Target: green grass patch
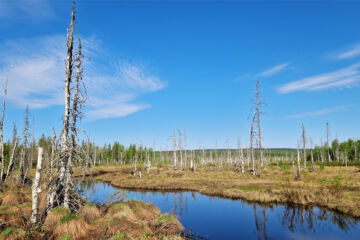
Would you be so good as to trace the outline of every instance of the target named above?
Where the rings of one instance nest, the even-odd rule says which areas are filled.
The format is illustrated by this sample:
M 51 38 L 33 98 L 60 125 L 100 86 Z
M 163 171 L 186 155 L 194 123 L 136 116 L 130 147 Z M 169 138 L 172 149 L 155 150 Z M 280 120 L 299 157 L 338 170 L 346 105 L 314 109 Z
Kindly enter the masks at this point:
M 71 238 L 70 239 L 70 234 L 66 234 L 62 236 L 61 235 L 60 240 L 70 240 Z
M 90 203 L 86 203 L 86 206 L 92 207 L 96 207 L 96 204 Z
M 261 191 L 266 189 L 267 188 L 260 186 L 256 186 L 249 185 L 245 186 L 237 186 L 233 188 L 235 189 L 245 191 Z
M 4 210 L 10 207 L 9 205 L 3 205 L 5 206 L 0 206 L 0 210 Z
M 155 219 L 154 224 L 155 225 L 162 225 L 166 223 L 174 221 L 177 218 L 174 215 L 170 214 L 163 214 L 159 216 Z
M 0 216 L 1 215 L 13 216 L 16 215 L 16 212 L 0 212 Z
M 115 235 L 108 240 L 123 240 L 128 239 L 127 235 L 119 231 L 115 234 L 117 235 Z
M 143 209 L 143 207 L 141 206 L 134 206 L 136 207 L 132 207 L 131 210 L 133 211 L 137 211 Z
M 116 212 L 122 211 L 124 209 L 125 205 L 125 203 L 116 203 L 112 205 L 111 205 L 110 209 L 111 209 L 113 213 Z
M 142 240 L 140 239 L 148 239 L 153 235 L 149 232 L 145 232 L 147 231 L 143 232 L 140 236 L 139 235 L 136 239 Z
M 56 208 L 51 210 L 51 212 L 56 213 L 67 213 L 67 214 L 71 212 L 67 209 L 62 207 L 58 207 Z
M 2 233 L 1 231 L 0 237 L 2 238 L 6 238 L 7 237 L 14 232 L 14 228 L 10 227 L 6 228 Z
M 19 204 L 16 206 L 21 207 L 31 207 L 32 205 L 32 203 L 30 202 L 25 203 Z
M 80 218 L 80 215 L 76 213 L 71 213 L 66 215 L 62 217 L 61 216 L 60 223 L 61 224 L 63 224 L 69 221 Z

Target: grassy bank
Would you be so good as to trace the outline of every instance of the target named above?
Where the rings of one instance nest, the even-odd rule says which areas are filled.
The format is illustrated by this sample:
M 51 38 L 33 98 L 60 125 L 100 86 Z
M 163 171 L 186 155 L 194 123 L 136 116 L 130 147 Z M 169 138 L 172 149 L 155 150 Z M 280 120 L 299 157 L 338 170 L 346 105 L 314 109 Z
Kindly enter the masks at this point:
M 124 188 L 173 191 L 178 190 L 185 190 L 196 191 L 208 195 L 266 203 L 285 203 L 305 205 L 315 205 L 346 214 L 353 217 L 360 218 L 360 171 L 358 167 L 353 166 L 349 167 L 335 166 L 316 166 L 315 171 L 311 172 L 304 170 L 301 173 L 301 180 L 294 181 L 294 175 L 295 169 L 290 165 L 275 166 L 266 167 L 257 171 L 258 175 L 254 176 L 249 173 L 242 173 L 237 168 L 221 169 L 216 166 L 210 166 L 198 168 L 196 172 L 175 170 L 168 168 L 164 168 L 153 167 L 149 175 L 144 168 L 138 167 L 138 171 L 142 171 L 142 177 L 132 175 L 133 171 L 133 166 L 110 166 L 96 167 L 92 169 L 92 173 L 95 179 L 108 182 L 114 186 Z
M 52 210 L 47 216 L 42 219 L 42 223 L 37 226 L 33 226 L 29 224 L 29 220 L 31 213 L 30 187 L 18 188 L 14 187 L 8 188 L 6 192 L 0 193 L 0 239 L 59 239 L 63 240 L 78 239 L 109 239 L 113 240 L 128 239 L 181 239 L 180 232 L 184 229 L 177 219 L 173 215 L 167 214 L 162 214 L 155 205 L 133 200 L 122 202 L 110 203 L 103 206 L 98 206 L 91 204 L 85 204 L 78 213 L 72 213 L 63 208 L 57 208 Z M 39 208 L 42 213 L 46 205 L 46 201 L 45 194 L 41 194 Z

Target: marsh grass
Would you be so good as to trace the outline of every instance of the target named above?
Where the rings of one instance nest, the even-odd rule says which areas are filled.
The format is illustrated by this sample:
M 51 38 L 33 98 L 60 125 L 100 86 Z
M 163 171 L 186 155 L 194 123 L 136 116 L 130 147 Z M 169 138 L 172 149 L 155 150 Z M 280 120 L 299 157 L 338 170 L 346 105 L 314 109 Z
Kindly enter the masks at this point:
M 159 170 L 154 166 L 150 175 L 145 175 L 141 178 L 131 176 L 128 172 L 134 166 L 125 166 L 121 167 L 107 166 L 108 170 L 101 168 L 93 168 L 95 175 L 101 169 L 102 173 L 96 176 L 97 180 L 109 182 L 116 187 L 121 187 L 131 189 L 136 189 L 166 191 L 196 191 L 203 194 L 228 198 L 265 203 L 288 203 L 304 205 L 315 205 L 344 213 L 354 217 L 360 217 L 360 172 L 357 166 L 330 166 L 324 163 L 318 163 L 314 165 L 314 171 L 309 171 L 311 164 L 305 169 L 301 170 L 301 179 L 294 181 L 294 173 L 296 169 L 291 163 L 285 162 L 278 162 L 264 168 L 257 170 L 258 176 L 253 176 L 250 172 L 242 173 L 237 171 L 233 168 L 225 167 L 221 169 L 216 167 L 198 167 L 197 171 L 181 171 L 163 167 Z

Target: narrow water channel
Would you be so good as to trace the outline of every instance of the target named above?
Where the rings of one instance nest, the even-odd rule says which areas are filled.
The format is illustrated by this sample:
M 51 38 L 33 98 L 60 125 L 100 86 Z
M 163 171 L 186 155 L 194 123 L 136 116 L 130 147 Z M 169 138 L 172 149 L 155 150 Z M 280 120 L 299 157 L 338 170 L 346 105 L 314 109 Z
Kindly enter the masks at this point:
M 114 188 L 109 183 L 98 182 L 90 180 L 86 180 L 79 184 L 79 188 L 82 192 L 83 196 L 90 202 L 95 203 L 103 203 L 121 198 L 125 200 L 134 199 L 153 203 L 164 213 L 172 213 L 176 215 L 187 231 L 191 231 L 207 239 L 322 239 L 326 240 L 341 239 L 360 239 L 360 221 L 331 212 L 327 210 L 315 207 L 309 208 L 298 208 L 282 205 L 269 205 L 249 203 L 241 200 L 232 200 L 215 197 L 211 197 L 194 192 L 173 192 L 131 191 Z

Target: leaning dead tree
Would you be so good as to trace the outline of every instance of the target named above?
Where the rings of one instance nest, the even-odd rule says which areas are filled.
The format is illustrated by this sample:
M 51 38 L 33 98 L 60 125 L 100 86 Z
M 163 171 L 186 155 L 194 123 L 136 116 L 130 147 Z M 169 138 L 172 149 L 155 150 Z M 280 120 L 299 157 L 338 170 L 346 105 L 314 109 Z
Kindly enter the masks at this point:
M 14 123 L 13 133 L 12 146 L 11 154 L 10 156 L 8 168 L 5 177 L 4 182 L 6 182 L 10 175 L 13 171 L 15 164 L 14 160 L 16 151 L 17 144 L 18 140 L 17 137 L 17 133 L 16 124 Z
M 4 159 L 4 147 L 3 132 L 3 128 L 5 112 L 6 104 L 7 86 L 7 79 L 6 82 L 4 86 L 3 85 L 4 93 L 4 98 L 3 103 L 2 114 L 0 124 L 0 148 L 1 166 L 1 170 L 0 183 L 4 182 L 3 181 L 4 169 L 5 166 L 3 165 L 5 164 Z

